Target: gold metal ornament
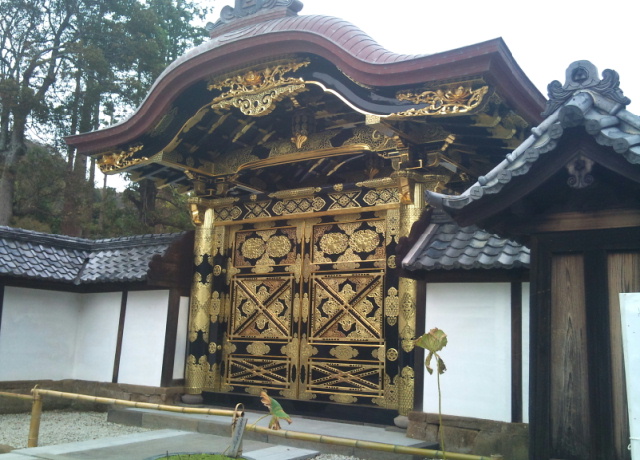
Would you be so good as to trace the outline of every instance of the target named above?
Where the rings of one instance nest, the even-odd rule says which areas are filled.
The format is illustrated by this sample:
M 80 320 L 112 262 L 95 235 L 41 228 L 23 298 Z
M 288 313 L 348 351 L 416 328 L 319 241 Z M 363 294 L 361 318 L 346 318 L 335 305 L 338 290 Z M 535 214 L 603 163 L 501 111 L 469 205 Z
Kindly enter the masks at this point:
M 136 153 L 145 147 L 142 145 L 138 145 L 131 147 L 127 150 L 121 150 L 116 152 L 106 153 L 96 162 L 103 173 L 107 173 L 127 168 L 127 167 L 135 165 L 148 160 L 148 158 L 144 157 L 134 159 L 130 158 Z
M 365 253 L 372 252 L 379 246 L 380 242 L 380 238 L 377 232 L 369 229 L 364 230 L 360 230 L 354 233 L 349 239 L 349 244 L 355 253 L 356 252 Z
M 201 356 L 197 358 L 193 355 L 189 355 L 187 359 L 185 374 L 185 390 L 187 394 L 200 394 L 204 387 L 207 373 L 209 370 L 209 366 L 206 355 Z
M 415 374 L 413 368 L 406 366 L 401 370 L 398 388 L 398 410 L 400 415 L 407 415 L 413 410 L 415 389 Z
M 389 288 L 385 302 L 385 312 L 387 323 L 391 326 L 396 326 L 399 314 L 399 305 L 398 290 L 394 287 Z
M 384 394 L 382 397 L 374 398 L 373 401 L 375 404 L 387 409 L 398 409 L 398 391 L 399 386 L 398 382 L 400 376 L 395 376 L 392 382 L 388 374 L 385 373 L 384 378 Z
M 339 254 L 343 253 L 347 249 L 349 242 L 349 238 L 346 234 L 342 233 L 325 233 L 321 238 L 319 244 L 320 249 L 326 254 Z
M 418 94 L 410 92 L 400 93 L 396 96 L 399 101 L 409 101 L 416 104 L 427 104 L 427 106 L 419 109 L 412 108 L 406 111 L 395 113 L 389 116 L 389 118 L 400 118 L 418 116 L 441 116 L 463 114 L 471 112 L 483 102 L 484 96 L 489 92 L 489 87 L 485 86 L 475 89 L 463 86 L 459 86 L 454 88 L 439 89 L 434 91 L 424 91 Z
M 387 264 L 389 268 L 393 269 L 397 268 L 396 261 L 396 256 L 394 255 L 390 256 L 389 256 L 387 260 Z
M 193 281 L 191 291 L 188 336 L 190 344 L 194 343 L 200 333 L 204 341 L 208 342 L 211 317 L 210 309 L 212 290 L 212 274 L 204 272 L 204 276 L 196 271 Z M 208 207 L 203 214 L 202 223 L 196 227 L 194 247 L 194 262 L 196 266 L 200 265 L 213 259 L 214 231 L 214 211 Z M 185 373 L 185 386 L 190 394 L 198 394 L 202 392 L 206 374 L 209 370 L 206 355 L 197 356 L 191 355 L 192 359 L 187 361 Z M 207 367 L 204 370 L 205 363 Z
M 204 389 L 208 391 L 213 391 L 215 392 L 220 391 L 220 384 L 221 380 L 219 364 L 215 362 L 211 367 L 211 368 L 207 373 Z
M 397 360 L 399 355 L 398 352 L 399 351 L 394 348 L 389 348 L 386 353 L 386 356 L 387 360 L 393 362 Z
M 224 109 L 232 106 L 237 108 L 244 114 L 250 116 L 266 116 L 275 109 L 276 103 L 287 97 L 292 97 L 306 90 L 306 86 L 304 80 L 300 78 L 285 77 L 285 74 L 296 71 L 302 67 L 309 65 L 309 61 L 281 64 L 259 70 L 251 70 L 242 75 L 237 75 L 213 84 L 209 86 L 209 90 L 225 91 L 211 102 L 211 109 Z
M 352 404 L 357 402 L 357 398 L 355 396 L 340 394 L 331 394 L 330 399 L 338 403 L 345 404 Z
M 211 295 L 210 306 L 210 320 L 213 324 L 217 322 L 221 313 L 222 307 L 222 299 L 220 293 L 221 292 L 213 291 Z
M 330 354 L 340 360 L 346 361 L 358 357 L 358 351 L 354 348 L 350 346 L 346 345 L 340 345 L 336 347 L 331 349 L 330 350 Z
M 272 350 L 271 349 L 266 343 L 257 341 L 253 342 L 247 346 L 247 352 L 253 355 L 255 355 L 260 356 L 270 354 L 268 353 Z

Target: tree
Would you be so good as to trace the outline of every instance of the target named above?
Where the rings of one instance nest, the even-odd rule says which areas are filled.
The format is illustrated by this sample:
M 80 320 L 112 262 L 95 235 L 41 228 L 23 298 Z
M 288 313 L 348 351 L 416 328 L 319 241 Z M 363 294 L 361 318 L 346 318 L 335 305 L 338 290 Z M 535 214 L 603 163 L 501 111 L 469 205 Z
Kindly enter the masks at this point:
M 66 168 L 66 163 L 63 156 L 46 146 L 28 143 L 26 154 L 15 164 L 15 201 L 12 225 L 33 230 L 56 234 L 60 229 L 61 216 L 64 188 L 64 172 Z
M 61 62 L 74 38 L 73 19 L 76 13 L 75 0 L 62 0 L 55 2 L 44 0 L 4 0 L 0 4 L 0 158 L 1 165 L 0 180 L 0 225 L 9 225 L 12 214 L 16 162 L 26 153 L 26 133 L 29 119 L 35 112 L 44 110 L 47 93 L 56 80 Z
M 140 218 L 140 209 L 136 206 L 137 201 L 131 199 L 132 189 L 121 193 L 108 186 L 98 190 L 90 190 L 86 202 L 88 207 L 87 218 L 83 223 L 83 236 L 91 238 L 105 238 L 146 233 L 165 233 L 185 230 L 192 228 L 185 196 L 179 194 L 169 186 L 160 190 L 154 202 L 154 210 L 146 214 L 146 221 Z M 50 147 L 27 142 L 27 153 L 15 164 L 15 193 L 14 214 L 11 224 L 17 227 L 49 233 L 61 233 L 64 213 L 64 193 L 67 185 L 64 174 L 67 169 L 67 162 L 64 156 Z M 87 179 L 80 185 L 89 190 Z
M 135 0 L 3 0 L 0 4 L 0 39 L 2 47 L 0 57 L 0 225 L 9 225 L 13 211 L 15 175 L 15 166 L 25 154 L 29 123 L 36 131 L 52 138 L 52 145 L 60 149 L 62 136 L 89 131 L 117 121 L 120 115 L 129 112 L 142 101 L 153 81 L 170 62 L 204 37 L 204 33 L 192 24 L 193 18 L 202 18 L 209 11 L 190 0 L 157 0 L 150 2 Z M 61 228 L 67 234 L 80 235 L 90 222 L 93 180 L 87 181 L 87 158 L 69 150 L 67 154 L 66 188 Z
M 98 0 L 85 5 L 86 10 L 78 17 L 79 35 L 77 49 L 69 63 L 69 72 L 74 90 L 67 106 L 68 118 L 74 121 L 71 125 L 60 125 L 60 134 L 65 135 L 97 129 L 105 119 L 112 123 L 118 119 L 117 113 L 129 112 L 142 101 L 154 80 L 172 60 L 203 38 L 203 32 L 191 24 L 193 17 L 202 17 L 205 11 L 192 2 L 165 0 L 157 0 L 147 5 L 135 0 L 112 2 Z M 89 218 L 86 197 L 91 196 L 90 190 L 82 190 L 82 184 L 86 176 L 87 158 L 69 151 L 69 168 L 63 220 L 63 233 L 80 236 Z M 154 210 L 156 193 L 154 184 L 148 183 L 134 189 L 149 192 L 140 198 L 149 214 Z M 139 213 L 145 223 L 147 211 Z M 94 171 L 94 164 L 89 171 Z

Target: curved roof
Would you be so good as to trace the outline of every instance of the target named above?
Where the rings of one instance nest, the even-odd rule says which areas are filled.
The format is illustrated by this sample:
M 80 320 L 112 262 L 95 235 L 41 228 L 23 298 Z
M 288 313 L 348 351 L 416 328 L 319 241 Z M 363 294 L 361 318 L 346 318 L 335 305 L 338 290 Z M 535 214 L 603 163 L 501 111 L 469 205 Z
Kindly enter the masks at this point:
M 223 75 L 253 63 L 292 54 L 311 54 L 325 59 L 351 79 L 364 86 L 386 87 L 421 84 L 456 79 L 481 77 L 496 87 L 496 91 L 529 122 L 537 122 L 544 99 L 518 66 L 502 40 L 496 39 L 451 51 L 428 55 L 411 55 L 397 54 L 385 49 L 357 27 L 344 20 L 326 16 L 294 16 L 287 10 L 288 15 L 274 19 L 269 15 L 250 16 L 221 28 L 220 33 L 201 45 L 192 49 L 169 66 L 157 79 L 143 103 L 129 119 L 105 129 L 66 138 L 67 143 L 83 154 L 90 154 L 111 146 L 121 145 L 134 140 L 152 127 L 178 97 L 192 85 L 215 76 Z
M 471 208 L 486 207 L 485 216 L 496 213 L 518 199 L 521 195 L 511 192 L 497 206 L 494 196 L 513 184 L 526 179 L 535 165 L 551 160 L 550 156 L 557 148 L 568 129 L 582 126 L 597 144 L 611 149 L 609 161 L 619 174 L 638 180 L 639 176 L 636 165 L 640 164 L 640 117 L 626 110 L 625 106 L 630 103 L 619 88 L 619 78 L 616 72 L 608 69 L 603 72 L 603 78 L 599 79 L 596 67 L 588 61 L 578 61 L 571 64 L 567 71 L 567 80 L 564 86 L 556 80 L 549 85 L 550 99 L 544 114 L 548 117 L 532 130 L 532 134 L 499 164 L 461 194 L 456 196 L 427 192 L 427 199 L 430 203 L 443 208 L 456 215 Z M 591 181 L 588 175 L 574 175 L 574 180 Z M 456 220 L 468 224 L 472 221 L 461 216 Z M 530 180 L 540 182 L 546 178 L 538 175 Z M 590 185 L 586 183 L 571 185 L 578 188 Z

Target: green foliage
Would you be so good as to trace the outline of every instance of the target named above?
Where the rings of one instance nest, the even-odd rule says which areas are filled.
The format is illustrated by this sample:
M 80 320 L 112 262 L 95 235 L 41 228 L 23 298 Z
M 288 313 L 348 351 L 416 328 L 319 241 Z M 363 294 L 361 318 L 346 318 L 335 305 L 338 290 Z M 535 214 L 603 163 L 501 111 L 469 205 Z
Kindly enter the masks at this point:
M 14 213 L 12 225 L 37 231 L 59 233 L 65 182 L 66 163 L 62 156 L 48 148 L 34 144 L 29 147 L 25 156 L 20 159 L 16 166 L 16 176 L 14 198 Z
M 153 215 L 145 221 L 141 219 L 138 209 L 127 196 L 127 192 L 118 192 L 111 187 L 95 190 L 85 179 L 78 184 L 79 192 L 87 195 L 91 212 L 82 215 L 80 223 L 83 230 L 82 236 L 90 238 L 105 238 L 150 233 L 168 233 L 192 229 L 186 198 L 171 187 L 164 188 L 153 200 L 157 205 Z M 14 214 L 10 224 L 15 227 L 49 233 L 60 233 L 63 219 L 65 189 L 68 185 L 64 178 L 69 174 L 67 164 L 62 156 L 49 148 L 31 143 L 25 156 L 21 158 L 16 167 Z M 135 193 L 129 189 L 128 193 Z
M 160 458 L 157 460 L 221 460 L 243 460 L 243 457 L 229 457 L 225 455 L 221 454 L 170 454 L 172 455 L 167 454 L 167 455 Z
M 167 211 L 163 209 L 167 201 L 178 201 L 170 192 L 162 192 L 159 216 L 136 212 L 143 220 L 141 227 L 129 221 L 136 213 L 135 201 L 120 200 L 111 206 L 101 203 L 97 210 L 101 212 L 115 206 L 127 218 L 93 223 L 86 209 L 91 210 L 93 184 L 87 181 L 87 159 L 67 151 L 65 174 L 58 176 L 68 185 L 61 211 L 51 205 L 60 206 L 59 200 L 46 199 L 47 205 L 35 205 L 24 190 L 18 198 L 14 196 L 14 170 L 26 151 L 27 133 L 37 133 L 40 142 L 47 143 L 61 153 L 65 147 L 61 140 L 63 136 L 92 130 L 117 121 L 140 104 L 155 79 L 168 64 L 189 48 L 204 40 L 206 33 L 192 22 L 202 18 L 211 10 L 192 0 L 119 0 L 1 0 L 0 5 L 0 150 L 0 170 L 5 184 L 0 184 L 0 203 L 14 203 L 22 208 L 0 205 L 0 225 L 9 223 L 14 211 L 16 215 L 12 222 L 32 226 L 39 222 L 55 231 L 61 228 L 73 229 L 73 235 L 82 227 L 84 233 L 109 233 L 119 225 L 128 230 L 156 230 L 165 225 Z M 183 229 L 185 222 L 181 213 L 167 227 Z M 63 222 L 49 222 L 54 214 Z M 111 197 L 110 193 L 101 193 L 101 199 Z M 60 191 L 54 183 L 51 188 Z M 22 174 L 22 182 L 28 179 Z

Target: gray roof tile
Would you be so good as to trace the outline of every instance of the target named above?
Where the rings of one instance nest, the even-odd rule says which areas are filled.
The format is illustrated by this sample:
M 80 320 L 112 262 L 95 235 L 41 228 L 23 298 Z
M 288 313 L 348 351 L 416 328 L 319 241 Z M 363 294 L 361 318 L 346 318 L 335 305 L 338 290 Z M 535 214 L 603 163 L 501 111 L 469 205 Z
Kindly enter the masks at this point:
M 150 261 L 156 255 L 163 255 L 172 243 L 181 237 L 183 233 L 171 234 L 141 235 L 108 239 L 93 240 L 41 233 L 32 231 L 0 226 L 0 273 L 10 276 L 80 284 L 89 283 L 125 282 L 142 281 L 146 279 Z
M 482 230 L 475 226 L 461 227 L 454 223 L 452 219 L 442 211 L 435 211 L 432 217 L 431 224 L 424 234 L 429 236 L 422 240 L 409 254 L 403 262 L 403 267 L 410 270 L 461 269 L 505 269 L 529 266 L 530 260 L 529 249 L 512 241 L 491 234 Z
M 619 78 L 616 72 L 608 69 L 603 72 L 602 79 L 598 79 L 596 66 L 587 61 L 577 61 L 570 65 L 567 75 L 572 75 L 574 70 L 580 68 L 586 71 L 590 77 L 586 80 L 577 82 L 568 80 L 563 87 L 557 80 L 549 85 L 549 94 L 550 98 L 543 116 L 547 116 L 537 127 L 533 128 L 530 136 L 498 165 L 460 195 L 456 196 L 427 192 L 427 200 L 433 205 L 454 211 L 461 209 L 473 202 L 489 195 L 499 193 L 514 177 L 527 174 L 534 163 L 557 147 L 558 141 L 565 129 L 582 125 L 591 136 L 601 145 L 612 148 L 612 154 L 622 155 L 630 164 L 640 164 L 640 117 L 626 110 L 625 106 L 630 103 L 619 88 Z

